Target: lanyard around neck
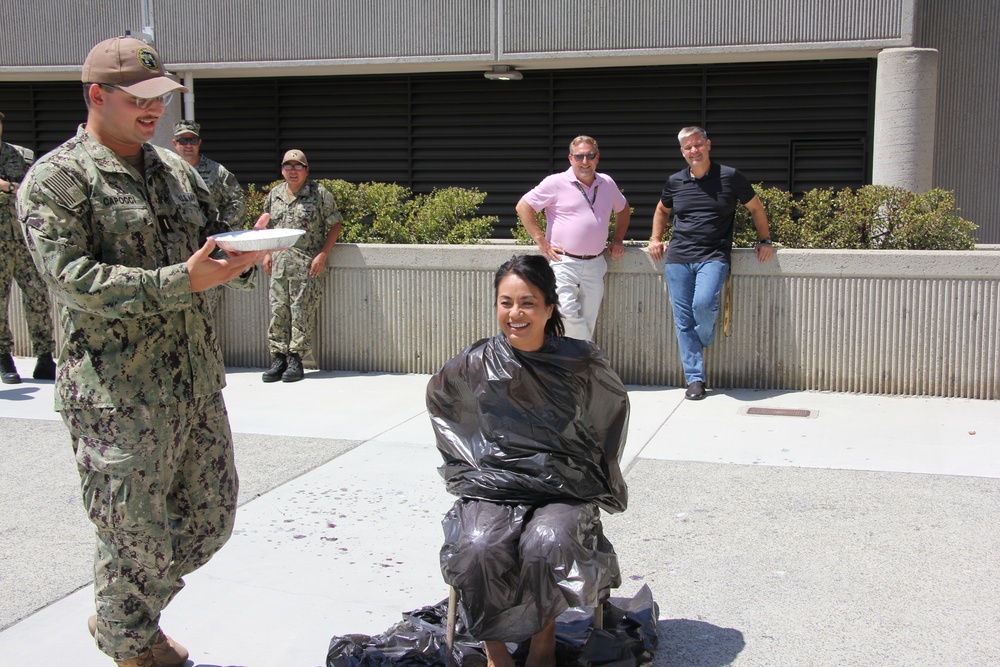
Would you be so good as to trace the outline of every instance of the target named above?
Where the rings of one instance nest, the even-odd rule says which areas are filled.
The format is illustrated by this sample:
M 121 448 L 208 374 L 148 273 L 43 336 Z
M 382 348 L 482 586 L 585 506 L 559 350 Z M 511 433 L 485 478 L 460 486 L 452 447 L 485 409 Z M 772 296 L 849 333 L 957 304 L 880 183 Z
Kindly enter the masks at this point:
M 592 199 L 586 194 L 585 190 L 579 181 L 574 180 L 573 183 L 584 197 L 592 211 L 596 213 L 594 210 L 594 207 L 598 193 L 599 183 L 595 183 L 593 195 Z

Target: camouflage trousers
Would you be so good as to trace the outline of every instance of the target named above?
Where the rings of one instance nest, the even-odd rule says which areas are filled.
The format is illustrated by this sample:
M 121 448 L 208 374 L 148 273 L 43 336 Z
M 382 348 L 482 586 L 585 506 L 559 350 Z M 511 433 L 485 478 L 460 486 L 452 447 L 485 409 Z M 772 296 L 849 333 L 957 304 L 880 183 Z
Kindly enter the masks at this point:
M 268 332 L 269 350 L 272 355 L 279 353 L 284 354 L 295 353 L 303 356 L 311 350 L 314 317 L 322 290 L 322 279 L 308 277 L 304 279 L 272 278 L 270 282 L 269 297 L 271 312 L 271 318 Z
M 50 314 L 50 302 L 47 289 L 32 260 L 23 242 L 15 241 L 0 242 L 0 353 L 11 353 L 13 346 L 13 338 L 9 324 L 9 304 L 12 280 L 16 280 L 22 294 L 22 301 L 34 356 L 54 351 L 53 326 Z
M 228 416 L 221 393 L 169 406 L 146 406 L 62 411 L 62 415 L 70 433 L 80 476 L 84 507 L 96 528 L 95 595 L 98 620 L 96 638 L 99 649 L 119 662 L 136 657 L 156 640 L 161 612 L 184 585 L 182 577 L 206 563 L 229 539 L 234 525 L 238 488 Z

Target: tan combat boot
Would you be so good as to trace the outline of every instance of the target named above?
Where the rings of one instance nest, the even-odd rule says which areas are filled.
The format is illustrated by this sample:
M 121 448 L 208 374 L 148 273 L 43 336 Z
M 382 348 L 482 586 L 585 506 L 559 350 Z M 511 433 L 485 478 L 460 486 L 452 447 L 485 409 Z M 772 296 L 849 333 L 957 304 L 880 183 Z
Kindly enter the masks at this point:
M 150 650 L 155 657 L 158 665 L 161 667 L 181 667 L 188 661 L 189 653 L 187 649 L 160 631 L 157 640 L 151 645 Z
M 158 633 L 157 638 L 146 653 L 151 654 L 154 658 L 154 662 L 149 664 L 153 667 L 181 667 L 188 661 L 189 653 L 187 649 L 164 634 L 161 629 Z M 96 614 L 88 618 L 88 629 L 92 637 L 96 635 L 97 618 Z M 144 662 L 134 663 L 135 667 L 146 667 Z M 118 664 L 125 665 L 133 665 L 128 661 Z M 142 655 L 133 660 L 141 660 Z
M 135 658 L 122 661 L 116 661 L 116 664 L 120 667 L 161 667 L 161 663 L 157 662 L 157 661 L 151 650 L 147 650 Z

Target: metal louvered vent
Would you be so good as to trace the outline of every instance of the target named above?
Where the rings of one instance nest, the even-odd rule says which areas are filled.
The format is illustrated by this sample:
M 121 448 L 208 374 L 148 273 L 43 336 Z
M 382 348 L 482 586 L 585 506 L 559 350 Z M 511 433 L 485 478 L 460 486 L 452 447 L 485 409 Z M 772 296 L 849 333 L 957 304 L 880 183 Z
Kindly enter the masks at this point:
M 227 166 L 244 185 L 269 183 L 280 178 L 278 165 L 282 151 L 297 147 L 308 153 L 313 178 L 395 182 L 421 193 L 448 186 L 476 188 L 489 194 L 479 212 L 500 217 L 496 238 L 511 238 L 508 229 L 516 224 L 514 207 L 520 196 L 548 174 L 567 168 L 568 142 L 580 133 L 600 141 L 600 170 L 613 177 L 634 208 L 629 238 L 648 239 L 652 215 L 667 175 L 684 167 L 676 139 L 677 130 L 688 125 L 704 125 L 713 143 L 712 159 L 739 168 L 753 182 L 798 192 L 815 187 L 858 187 L 869 181 L 875 60 L 843 60 L 560 70 L 526 70 L 522 81 L 488 81 L 478 72 L 252 79 L 195 79 L 196 116 L 203 128 L 205 154 Z M 63 83 L 0 84 L 10 123 L 3 138 L 45 152 L 72 135 L 85 114 L 79 85 Z

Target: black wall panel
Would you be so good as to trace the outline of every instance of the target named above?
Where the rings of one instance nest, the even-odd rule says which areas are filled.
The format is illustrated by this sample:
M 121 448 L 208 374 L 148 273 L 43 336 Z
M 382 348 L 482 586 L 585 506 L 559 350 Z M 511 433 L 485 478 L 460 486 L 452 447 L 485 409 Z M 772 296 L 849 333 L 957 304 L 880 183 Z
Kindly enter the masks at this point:
M 752 181 L 799 192 L 816 187 L 858 187 L 870 181 L 875 60 L 837 61 L 535 71 L 526 71 L 521 82 L 488 81 L 477 72 L 471 73 L 262 79 L 196 79 L 196 117 L 203 127 L 204 153 L 228 166 L 244 184 L 278 180 L 280 154 L 293 147 L 308 153 L 314 178 L 397 182 L 421 193 L 447 186 L 474 187 L 489 193 L 481 212 L 500 216 L 499 238 L 509 238 L 517 199 L 547 174 L 567 168 L 568 141 L 582 133 L 598 139 L 602 155 L 599 169 L 614 177 L 635 209 L 629 237 L 648 239 L 652 213 L 665 177 L 684 166 L 675 135 L 683 125 L 704 125 L 713 141 L 713 159 L 739 167 Z M 16 111 L 3 139 L 48 150 L 72 133 L 84 113 L 79 84 L 0 84 L 4 112 Z

